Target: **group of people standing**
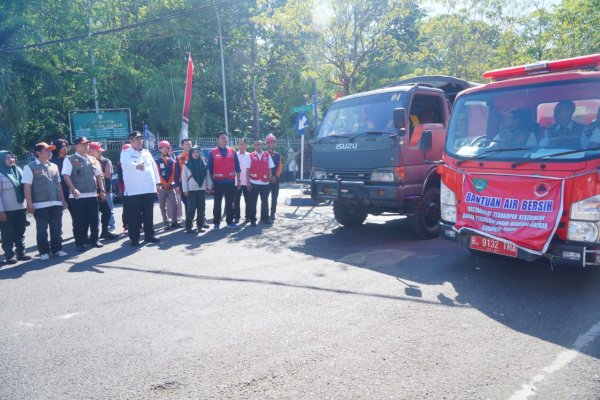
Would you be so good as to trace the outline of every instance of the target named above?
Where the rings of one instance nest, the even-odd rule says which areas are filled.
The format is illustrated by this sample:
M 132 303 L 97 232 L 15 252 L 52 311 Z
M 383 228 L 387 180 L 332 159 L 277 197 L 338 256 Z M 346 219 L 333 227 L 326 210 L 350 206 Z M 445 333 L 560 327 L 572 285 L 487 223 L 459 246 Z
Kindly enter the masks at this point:
M 205 195 L 214 193 L 213 221 L 215 230 L 219 230 L 224 216 L 227 227 L 236 228 L 241 218 L 241 196 L 245 203 L 245 221 L 256 227 L 258 197 L 261 201 L 260 223 L 270 224 L 274 222 L 283 161 L 281 155 L 275 151 L 276 137 L 270 133 L 266 139 L 268 150 L 263 149 L 264 143 L 260 140 L 254 140 L 254 151 L 248 154 L 245 139 L 238 140 L 238 151 L 228 146 L 228 134 L 222 131 L 217 136 L 218 143 L 205 160 L 199 147 L 186 138 L 181 142 L 182 154 L 173 158 L 171 145 L 166 140 L 159 143 L 160 156 L 154 160 L 149 150 L 143 148 L 143 133 L 134 130 L 129 136 L 129 142 L 123 146 L 118 165 L 122 173 L 123 222 L 132 246 L 139 246 L 142 230 L 145 243 L 156 243 L 161 240 L 155 236 L 153 217 L 155 195 L 159 197 L 159 206 L 166 229 L 177 228 L 185 205 L 185 232 L 192 233 L 195 218 L 197 231 L 202 233 L 208 227 L 205 216 Z M 111 161 L 101 155 L 105 151 L 99 142 L 90 142 L 85 136 L 74 139 L 75 153 L 68 155 L 69 143 L 63 139 L 54 140 L 51 145 L 42 141 L 34 146 L 35 160 L 20 168 L 16 164 L 14 155 L 9 151 L 0 151 L 0 227 L 5 263 L 11 264 L 32 259 L 25 253 L 24 236 L 27 223 L 26 212 L 33 214 L 36 227 L 36 241 L 41 260 L 48 260 L 50 256 L 63 257 L 68 255 L 62 248 L 62 211 L 68 208 L 73 222 L 73 233 L 76 251 L 85 251 L 86 247 L 104 247 L 99 239 L 114 240 L 121 236 L 110 231 L 114 229 L 111 190 L 113 167 Z M 226 202 L 224 215 L 222 207 L 223 198 Z M 271 194 L 271 207 L 267 202 Z

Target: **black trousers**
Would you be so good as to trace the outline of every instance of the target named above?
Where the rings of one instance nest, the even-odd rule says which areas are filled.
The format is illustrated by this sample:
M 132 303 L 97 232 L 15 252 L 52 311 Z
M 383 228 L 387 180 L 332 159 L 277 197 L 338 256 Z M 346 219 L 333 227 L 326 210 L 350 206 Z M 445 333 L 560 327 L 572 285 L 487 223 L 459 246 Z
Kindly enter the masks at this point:
M 234 219 L 241 219 L 241 198 L 243 194 L 245 206 L 245 219 L 249 219 L 248 210 L 248 205 L 250 197 L 249 192 L 247 186 L 242 185 L 239 190 L 236 187 L 234 190 L 234 202 L 233 207 L 234 211 Z
M 186 213 L 185 226 L 186 229 L 192 229 L 193 224 L 194 216 L 197 216 L 196 221 L 196 225 L 199 229 L 203 227 L 205 219 L 205 206 L 206 190 L 196 190 L 194 191 L 189 191 L 187 198 L 187 204 L 185 212 Z
M 104 233 L 108 232 L 108 226 L 112 213 L 112 209 L 111 211 L 110 205 L 107 199 L 103 200 L 99 200 L 100 224 L 101 222 L 102 233 Z
M 275 182 L 277 183 L 270 182 L 269 184 L 269 188 L 271 196 L 271 200 L 270 215 L 273 216 L 276 214 L 277 203 L 279 192 L 279 181 Z
M 269 221 L 269 209 L 268 205 L 269 189 L 269 185 L 264 185 L 252 185 L 252 189 L 249 191 L 250 199 L 248 206 L 248 217 L 252 222 L 256 222 L 257 206 L 259 196 L 261 200 L 261 212 L 260 221 Z
M 133 241 L 138 241 L 140 236 L 140 227 L 143 222 L 145 239 L 154 238 L 153 214 L 155 195 L 154 193 L 147 193 L 143 194 L 124 197 L 124 203 L 127 208 L 127 221 L 129 238 Z
M 88 230 L 89 228 L 90 236 L 89 234 L 90 243 L 95 243 L 98 241 L 99 233 L 98 225 L 99 221 L 99 212 L 98 197 L 92 197 L 90 198 L 73 199 L 73 206 L 74 222 L 73 220 L 74 237 L 76 246 L 83 246 L 86 242 Z
M 214 182 L 214 203 L 213 212 L 214 224 L 220 224 L 222 214 L 221 210 L 223 197 L 225 198 L 225 207 L 226 223 L 229 224 L 233 223 L 234 217 L 233 213 L 233 209 L 234 193 L 235 187 L 234 183 L 222 183 Z
M 23 210 L 5 211 L 7 222 L 0 222 L 0 230 L 2 238 L 2 248 L 4 252 L 6 260 L 7 260 L 15 256 L 15 252 L 14 249 L 16 249 L 16 255 L 20 256 L 24 255 L 25 248 L 24 245 L 24 235 L 26 227 L 26 211 L 24 208 Z
M 40 254 L 49 254 L 49 252 L 55 253 L 62 250 L 62 239 L 61 235 L 62 225 L 62 216 L 63 206 L 51 206 L 34 210 L 34 217 L 36 221 L 36 234 L 37 248 Z M 48 228 L 50 228 L 50 245 L 48 242 Z

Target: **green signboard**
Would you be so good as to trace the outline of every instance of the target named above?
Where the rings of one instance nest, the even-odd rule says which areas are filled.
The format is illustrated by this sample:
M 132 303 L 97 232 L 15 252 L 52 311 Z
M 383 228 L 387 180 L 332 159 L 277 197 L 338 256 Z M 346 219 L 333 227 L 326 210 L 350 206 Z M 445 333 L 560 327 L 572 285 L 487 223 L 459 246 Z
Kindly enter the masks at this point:
M 312 111 L 313 109 L 313 105 L 305 105 L 301 106 L 296 106 L 292 107 L 292 112 L 296 113 L 299 112 L 303 112 Z
M 130 123 L 130 114 L 129 110 L 102 110 L 98 113 L 87 111 L 70 111 L 73 138 L 83 136 L 96 140 L 107 139 L 126 139 L 131 130 Z

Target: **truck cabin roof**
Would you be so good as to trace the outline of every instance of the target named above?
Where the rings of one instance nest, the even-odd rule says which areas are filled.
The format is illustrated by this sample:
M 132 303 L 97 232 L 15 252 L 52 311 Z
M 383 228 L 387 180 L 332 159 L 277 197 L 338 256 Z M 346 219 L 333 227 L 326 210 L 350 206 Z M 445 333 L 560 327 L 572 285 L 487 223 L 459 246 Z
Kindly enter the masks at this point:
M 409 85 L 425 86 L 443 90 L 450 101 L 453 102 L 457 94 L 462 91 L 469 88 L 480 86 L 480 84 L 463 80 L 458 78 L 440 75 L 430 75 L 428 76 L 419 76 L 406 79 L 392 83 L 387 87 L 395 87 Z

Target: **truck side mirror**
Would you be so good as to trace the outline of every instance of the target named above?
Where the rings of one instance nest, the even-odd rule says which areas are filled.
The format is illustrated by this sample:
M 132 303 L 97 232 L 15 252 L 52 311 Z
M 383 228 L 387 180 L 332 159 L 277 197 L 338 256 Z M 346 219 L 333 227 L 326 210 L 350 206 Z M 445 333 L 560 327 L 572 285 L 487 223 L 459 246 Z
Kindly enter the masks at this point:
M 393 122 L 394 128 L 398 130 L 399 137 L 400 136 L 405 136 L 406 134 L 406 109 L 404 108 L 397 108 L 393 110 Z
M 421 152 L 426 153 L 428 153 L 432 148 L 432 131 L 428 129 L 423 132 L 421 137 L 419 145 Z

